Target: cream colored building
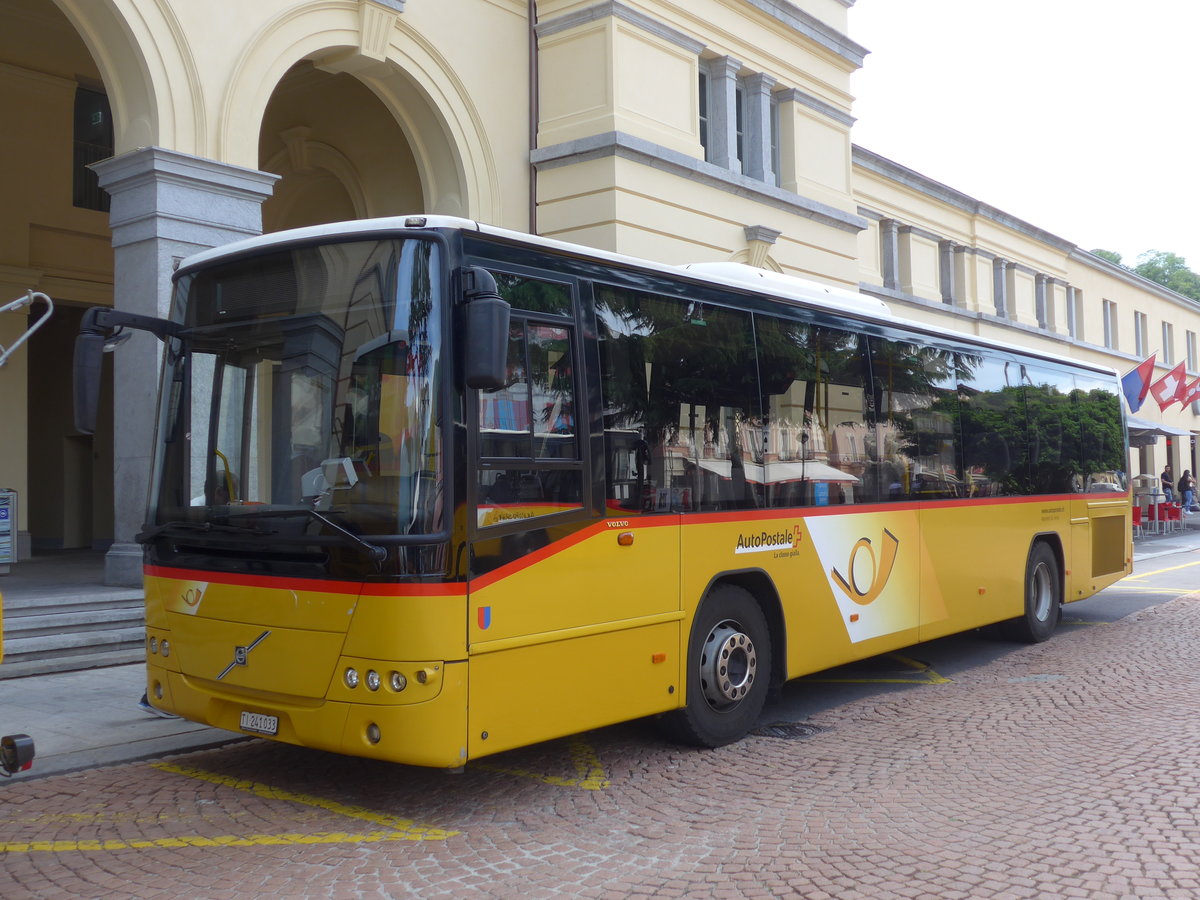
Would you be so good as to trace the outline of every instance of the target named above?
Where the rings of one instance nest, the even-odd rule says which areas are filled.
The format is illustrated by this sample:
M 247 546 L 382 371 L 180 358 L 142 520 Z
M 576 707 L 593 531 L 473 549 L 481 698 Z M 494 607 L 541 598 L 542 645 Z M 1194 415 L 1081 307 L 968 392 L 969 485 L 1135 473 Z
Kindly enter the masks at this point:
M 865 290 L 886 298 L 902 314 L 1129 369 L 1137 359 L 1137 334 L 1154 350 L 1164 344 L 1196 374 L 1197 307 L 1059 239 L 853 145 L 852 77 L 868 52 L 854 41 L 852 0 L 203 0 L 7 0 L 0 8 L 0 102 L 7 126 L 0 149 L 6 203 L 0 208 L 0 303 L 36 288 L 56 298 L 55 319 L 0 371 L 0 485 L 21 492 L 20 529 L 27 549 L 109 546 L 109 580 L 136 580 L 141 558 L 134 540 L 144 509 L 156 368 L 154 339 L 138 334 L 114 359 L 108 406 L 94 439 L 75 434 L 70 417 L 70 349 L 82 310 L 93 303 L 163 315 L 174 263 L 196 250 L 259 232 L 327 221 L 411 212 L 447 213 L 668 262 L 730 259 Z M 1133 471 L 1160 468 L 1165 441 L 1134 457 Z M 1177 469 L 1195 465 L 1188 438 L 1179 435 L 1171 447 Z M 0 319 L 0 345 L 14 340 L 26 322 L 12 313 Z M 1166 423 L 1188 433 L 1200 419 L 1176 406 Z

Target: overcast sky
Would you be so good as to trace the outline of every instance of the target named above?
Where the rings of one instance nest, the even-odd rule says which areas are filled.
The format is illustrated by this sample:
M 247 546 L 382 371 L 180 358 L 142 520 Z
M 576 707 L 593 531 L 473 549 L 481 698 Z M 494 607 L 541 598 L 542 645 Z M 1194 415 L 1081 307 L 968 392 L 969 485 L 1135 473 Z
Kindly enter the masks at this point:
M 871 51 L 852 81 L 855 143 L 1082 247 L 1115 250 L 1129 266 L 1146 250 L 1170 251 L 1184 257 L 1192 270 L 1200 270 L 1200 0 L 992 0 L 858 0 L 849 12 L 850 37 Z

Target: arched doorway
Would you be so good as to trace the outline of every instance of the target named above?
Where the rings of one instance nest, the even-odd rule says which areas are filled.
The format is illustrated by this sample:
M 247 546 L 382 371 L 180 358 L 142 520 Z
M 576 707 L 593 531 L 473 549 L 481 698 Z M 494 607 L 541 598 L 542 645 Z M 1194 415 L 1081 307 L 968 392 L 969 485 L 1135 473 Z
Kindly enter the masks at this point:
M 51 296 L 56 306 L 53 318 L 0 369 L 0 484 L 19 491 L 21 551 L 103 547 L 113 539 L 113 476 L 111 391 L 107 389 L 96 436 L 76 434 L 71 413 L 70 359 L 80 316 L 87 306 L 111 303 L 113 272 L 107 200 L 87 164 L 113 154 L 114 128 L 107 90 L 98 66 L 75 27 L 51 0 L 6 0 L 0 11 L 0 105 L 9 139 L 0 143 L 0 174 L 4 203 L 0 205 L 0 302 L 7 302 L 34 288 Z M 28 325 L 24 315 L 6 312 L 0 325 L 0 342 L 7 346 Z

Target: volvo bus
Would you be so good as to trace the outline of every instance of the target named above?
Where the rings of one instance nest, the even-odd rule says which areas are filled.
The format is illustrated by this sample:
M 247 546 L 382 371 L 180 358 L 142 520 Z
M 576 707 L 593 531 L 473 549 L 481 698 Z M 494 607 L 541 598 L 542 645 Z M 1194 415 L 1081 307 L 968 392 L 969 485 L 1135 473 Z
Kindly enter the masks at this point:
M 1062 604 L 1088 597 L 1130 571 L 1132 554 L 1125 428 L 1114 371 L 903 320 L 872 297 L 735 264 L 662 265 L 448 217 L 413 216 L 318 226 L 268 235 L 200 253 L 178 267 L 169 320 L 98 308 L 87 313 L 76 350 L 80 428 L 89 430 L 100 350 L 121 328 L 145 328 L 163 339 L 161 397 L 144 545 L 148 696 L 156 706 L 193 721 L 317 749 L 449 769 L 489 754 L 638 717 L 659 717 L 671 737 L 708 748 L 738 740 L 754 726 L 769 688 L 799 676 L 994 622 L 1020 640 L 1043 641 L 1056 629 Z

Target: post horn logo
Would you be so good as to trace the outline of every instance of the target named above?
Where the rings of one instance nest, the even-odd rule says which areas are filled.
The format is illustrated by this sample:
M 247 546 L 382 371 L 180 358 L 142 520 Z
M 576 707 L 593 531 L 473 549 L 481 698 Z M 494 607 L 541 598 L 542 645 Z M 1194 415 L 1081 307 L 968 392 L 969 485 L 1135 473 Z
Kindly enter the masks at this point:
M 831 570 L 831 575 L 835 582 L 854 603 L 864 606 L 868 605 L 878 598 L 889 580 L 898 553 L 899 539 L 885 528 L 881 542 L 880 558 L 876 559 L 875 550 L 870 539 L 865 537 L 860 538 L 852 548 L 847 566 L 849 578 L 842 575 L 836 568 Z M 859 552 L 864 550 L 870 554 L 872 571 L 870 583 L 864 589 L 859 586 L 856 570 L 856 559 Z

